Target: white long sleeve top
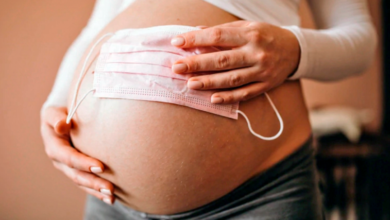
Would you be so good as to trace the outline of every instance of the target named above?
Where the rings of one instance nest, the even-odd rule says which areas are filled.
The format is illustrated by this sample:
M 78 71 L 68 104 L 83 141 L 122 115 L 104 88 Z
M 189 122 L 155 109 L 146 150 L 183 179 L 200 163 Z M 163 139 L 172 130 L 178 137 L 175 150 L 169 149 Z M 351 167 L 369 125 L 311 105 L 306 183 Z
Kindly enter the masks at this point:
M 299 41 L 301 49 L 300 62 L 297 71 L 289 78 L 292 80 L 302 78 L 306 78 L 323 81 L 337 80 L 363 72 L 370 64 L 374 54 L 377 37 L 369 13 L 367 4 L 365 0 L 308 0 L 318 30 L 300 28 L 300 20 L 298 12 L 300 0 L 204 0 L 236 16 L 246 20 L 267 22 L 287 29 L 293 32 Z M 52 106 L 66 106 L 71 82 L 76 68 L 88 46 L 102 29 L 117 15 L 135 0 L 97 0 L 92 14 L 87 25 L 68 50 L 61 64 L 52 90 L 43 107 Z

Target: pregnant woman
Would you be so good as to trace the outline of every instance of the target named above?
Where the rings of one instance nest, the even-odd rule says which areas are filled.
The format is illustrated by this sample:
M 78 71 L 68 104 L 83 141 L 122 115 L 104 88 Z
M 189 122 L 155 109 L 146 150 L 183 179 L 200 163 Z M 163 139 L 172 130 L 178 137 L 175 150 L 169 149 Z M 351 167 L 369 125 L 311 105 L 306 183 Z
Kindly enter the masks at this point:
M 361 72 L 369 65 L 374 51 L 376 38 L 365 0 L 309 0 L 317 24 L 322 30 L 299 29 L 298 0 L 231 0 L 227 1 L 217 0 L 148 0 L 128 1 L 98 0 L 88 25 L 69 50 L 62 64 L 52 92 L 42 110 L 42 133 L 47 154 L 53 161 L 54 166 L 63 172 L 90 195 L 87 201 L 85 219 L 323 219 L 321 201 L 316 180 L 310 126 L 299 78 L 309 78 L 319 80 L 336 80 Z

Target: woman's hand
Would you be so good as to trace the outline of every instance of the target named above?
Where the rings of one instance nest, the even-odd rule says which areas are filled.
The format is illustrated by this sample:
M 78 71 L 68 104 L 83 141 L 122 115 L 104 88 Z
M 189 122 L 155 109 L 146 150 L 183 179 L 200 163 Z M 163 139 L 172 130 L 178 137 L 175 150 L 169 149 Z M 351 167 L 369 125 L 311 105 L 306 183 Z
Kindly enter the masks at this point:
M 298 40 L 293 33 L 288 30 L 270 24 L 259 22 L 241 21 L 237 21 L 212 27 L 203 27 L 202 30 L 194 31 L 179 35 L 172 39 L 172 45 L 182 48 L 187 48 L 207 46 L 213 46 L 223 50 L 219 52 L 191 56 L 177 61 L 172 67 L 173 72 L 181 74 L 212 71 L 216 72 L 208 75 L 196 76 L 190 78 L 187 85 L 191 89 L 199 90 L 224 89 L 213 94 L 211 100 L 212 103 L 234 103 L 239 101 L 246 100 L 261 94 L 283 83 L 287 77 L 295 71 L 299 63 L 300 55 L 300 48 Z
M 81 153 L 71 146 L 70 141 L 70 124 L 66 124 L 67 110 L 63 107 L 48 107 L 42 112 L 41 119 L 41 133 L 44 143 L 46 153 L 52 161 L 54 166 L 61 171 L 76 184 L 79 188 L 109 204 L 114 202 L 113 190 L 114 190 L 113 184 L 108 181 L 97 176 L 92 173 L 100 173 L 104 171 L 104 165 L 99 161 L 93 158 L 91 158 Z

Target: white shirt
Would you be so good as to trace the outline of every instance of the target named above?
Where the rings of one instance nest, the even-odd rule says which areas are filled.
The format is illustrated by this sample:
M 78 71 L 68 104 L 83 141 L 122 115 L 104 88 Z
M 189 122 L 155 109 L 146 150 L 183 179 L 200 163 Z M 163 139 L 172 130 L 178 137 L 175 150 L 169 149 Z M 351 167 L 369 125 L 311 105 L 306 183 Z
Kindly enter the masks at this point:
M 337 80 L 363 72 L 370 64 L 374 54 L 377 37 L 368 10 L 366 0 L 308 0 L 318 30 L 300 28 L 299 5 L 300 0 L 204 0 L 236 16 L 246 20 L 267 22 L 287 29 L 293 32 L 299 41 L 301 49 L 300 63 L 297 70 L 290 79 L 306 78 L 324 81 Z M 131 4 L 135 0 L 97 0 L 92 14 L 87 25 L 68 50 L 60 66 L 54 86 L 43 108 L 50 106 L 66 106 L 70 87 L 73 75 L 86 49 L 101 30 L 118 14 Z

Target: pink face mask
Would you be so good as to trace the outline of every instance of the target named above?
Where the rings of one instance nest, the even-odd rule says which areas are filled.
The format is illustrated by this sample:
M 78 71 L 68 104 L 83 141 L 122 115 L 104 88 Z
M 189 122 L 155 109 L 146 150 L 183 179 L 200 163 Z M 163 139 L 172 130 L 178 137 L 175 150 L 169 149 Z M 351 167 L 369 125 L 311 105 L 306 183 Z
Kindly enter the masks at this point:
M 238 110 L 240 103 L 230 104 L 212 104 L 210 100 L 215 90 L 204 91 L 192 90 L 187 87 L 187 80 L 191 77 L 203 73 L 180 75 L 172 72 L 171 67 L 175 61 L 188 56 L 199 54 L 216 52 L 218 49 L 212 47 L 208 47 L 189 49 L 183 49 L 177 48 L 171 45 L 171 39 L 180 34 L 199 29 L 194 27 L 173 25 L 171 26 L 161 26 L 139 29 L 127 29 L 118 31 L 114 34 L 110 33 L 105 35 L 98 40 L 92 48 L 85 61 L 78 81 L 69 114 L 67 118 L 68 124 L 82 101 L 86 98 L 89 93 L 94 92 L 95 97 L 132 99 L 139 100 L 157 101 L 181 105 L 204 111 L 233 119 L 238 119 L 238 114 L 240 114 L 246 119 L 249 129 L 253 135 L 264 140 L 273 140 L 280 136 L 283 130 L 283 122 L 280 115 L 269 96 L 265 93 L 280 122 L 280 130 L 275 136 L 269 137 L 265 137 L 255 133 L 252 129 L 248 118 L 242 111 Z M 85 70 L 86 64 L 94 49 L 102 40 L 108 36 L 112 36 L 103 44 L 95 67 L 94 76 L 93 89 L 86 93 L 76 105 L 77 92 L 80 86 Z

